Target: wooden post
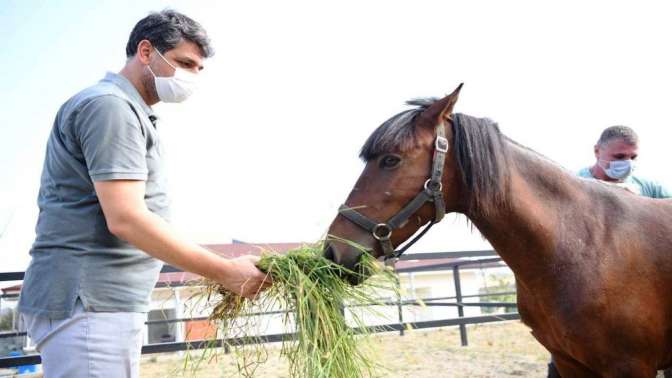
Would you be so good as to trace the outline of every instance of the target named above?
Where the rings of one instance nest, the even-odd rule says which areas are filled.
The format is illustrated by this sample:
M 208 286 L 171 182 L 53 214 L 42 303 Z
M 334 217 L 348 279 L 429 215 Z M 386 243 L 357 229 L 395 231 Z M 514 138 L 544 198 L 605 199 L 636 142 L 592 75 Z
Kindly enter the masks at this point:
M 458 265 L 453 267 L 453 275 L 454 279 L 455 289 L 456 302 L 458 302 L 457 308 L 458 310 L 458 316 L 463 319 L 464 315 L 464 310 L 461 304 L 463 300 L 461 290 L 459 267 Z M 460 324 L 459 329 L 460 327 L 461 346 L 467 346 L 468 344 L 466 325 Z

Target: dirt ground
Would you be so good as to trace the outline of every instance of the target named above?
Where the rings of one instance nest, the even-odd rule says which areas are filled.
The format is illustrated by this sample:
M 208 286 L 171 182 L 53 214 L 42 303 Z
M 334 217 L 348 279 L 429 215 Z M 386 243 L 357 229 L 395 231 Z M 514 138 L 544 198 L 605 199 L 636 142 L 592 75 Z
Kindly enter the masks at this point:
M 469 347 L 461 347 L 458 329 L 453 327 L 449 328 L 407 332 L 402 338 L 397 333 L 374 336 L 372 342 L 376 359 L 387 367 L 377 370 L 377 377 L 432 378 L 468 378 L 546 377 L 546 365 L 550 355 L 531 336 L 527 327 L 516 321 L 468 326 Z M 193 373 L 193 364 L 188 364 L 185 368 L 185 353 L 144 355 L 141 370 L 141 378 L 161 378 L 172 377 L 197 378 L 238 377 L 237 369 L 231 355 L 218 354 L 217 359 L 209 363 L 205 362 Z M 289 378 L 287 362 L 279 356 L 279 347 L 272 345 L 269 349 L 269 360 L 257 369 L 255 377 L 264 378 Z M 21 377 L 39 378 L 43 374 L 21 375 Z M 201 356 L 201 352 L 193 352 L 196 357 Z M 664 377 L 659 371 L 658 377 Z
M 402 338 L 397 333 L 373 336 L 374 352 L 380 362 L 386 365 L 386 369 L 380 368 L 378 377 L 405 377 L 424 378 L 453 377 L 457 378 L 500 377 L 545 377 L 549 354 L 533 338 L 526 327 L 517 321 L 493 324 L 467 326 L 469 346 L 461 348 L 458 328 L 449 328 L 407 332 Z M 184 370 L 184 355 L 168 355 L 144 356 L 141 377 L 146 378 L 183 377 L 209 378 L 214 377 L 234 377 L 238 376 L 233 360 L 228 356 L 219 356 L 217 361 L 202 366 L 194 373 Z M 279 358 L 278 348 L 272 348 L 268 361 L 259 367 L 255 377 L 289 378 L 286 361 Z

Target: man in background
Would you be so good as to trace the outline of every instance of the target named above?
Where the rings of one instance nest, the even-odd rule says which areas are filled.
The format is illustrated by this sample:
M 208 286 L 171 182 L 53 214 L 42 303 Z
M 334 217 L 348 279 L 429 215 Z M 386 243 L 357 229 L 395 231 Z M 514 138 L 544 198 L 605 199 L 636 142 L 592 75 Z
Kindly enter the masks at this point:
M 639 148 L 639 139 L 635 131 L 626 126 L 612 126 L 604 130 L 594 148 L 596 160 L 592 166 L 583 169 L 578 172 L 579 177 L 596 179 L 622 187 L 636 194 L 652 198 L 667 198 L 671 196 L 669 191 L 658 183 L 641 177 L 634 174 Z
M 641 177 L 634 174 L 636 166 L 636 160 L 639 154 L 639 139 L 634 130 L 626 126 L 611 126 L 604 130 L 594 148 L 594 152 L 596 160 L 592 166 L 581 169 L 576 175 L 586 178 L 598 180 L 621 187 L 638 195 L 653 198 L 671 198 L 670 192 L 659 183 Z M 552 359 L 549 364 L 548 377 L 553 378 L 560 377 Z M 664 377 L 672 377 L 672 369 L 667 369 Z

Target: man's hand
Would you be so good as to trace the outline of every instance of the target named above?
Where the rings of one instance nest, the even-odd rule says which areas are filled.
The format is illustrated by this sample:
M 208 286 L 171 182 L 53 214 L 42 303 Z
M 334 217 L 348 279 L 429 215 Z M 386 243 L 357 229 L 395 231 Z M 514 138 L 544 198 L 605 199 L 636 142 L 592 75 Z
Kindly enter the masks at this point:
M 256 256 L 247 255 L 232 259 L 227 261 L 226 269 L 222 273 L 221 278 L 217 281 L 227 289 L 246 298 L 254 298 L 262 291 L 266 289 L 272 285 L 272 281 L 269 275 L 259 270 L 256 265 L 260 258 Z

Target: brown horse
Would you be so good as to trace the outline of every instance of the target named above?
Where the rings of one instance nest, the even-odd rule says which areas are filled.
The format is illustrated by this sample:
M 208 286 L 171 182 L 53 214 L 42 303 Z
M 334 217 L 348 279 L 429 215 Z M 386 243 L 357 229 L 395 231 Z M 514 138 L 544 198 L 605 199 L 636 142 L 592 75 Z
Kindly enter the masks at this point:
M 441 100 L 424 100 L 409 102 L 418 107 L 401 113 L 382 124 L 367 140 L 360 155 L 367 165 L 330 228 L 329 234 L 358 243 L 379 257 L 410 238 L 422 225 L 441 219 L 433 204 L 442 202 L 446 212 L 458 212 L 466 215 L 514 272 L 517 282 L 519 313 L 537 340 L 550 351 L 563 377 L 654 377 L 657 369 L 672 366 L 672 201 L 651 199 L 634 195 L 626 190 L 596 181 L 579 178 L 537 153 L 505 137 L 491 120 L 452 113 L 461 87 Z M 434 167 L 440 139 L 437 129 L 448 141 L 439 184 L 429 186 L 439 190 L 442 198 L 427 199 L 400 218 L 396 216 L 418 192 L 426 191 L 429 176 L 435 177 Z M 361 252 L 348 243 L 331 241 L 324 255 L 351 269 L 355 268 Z

